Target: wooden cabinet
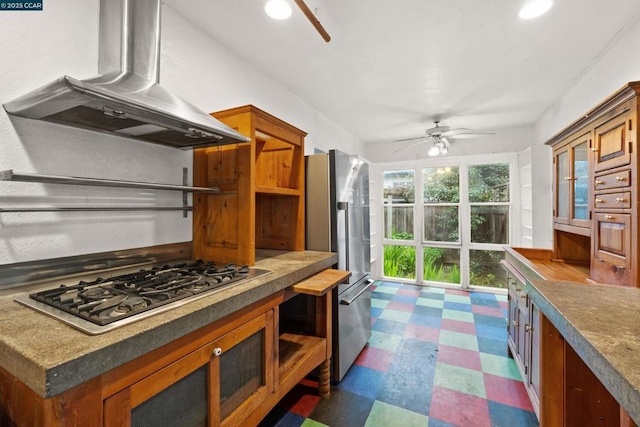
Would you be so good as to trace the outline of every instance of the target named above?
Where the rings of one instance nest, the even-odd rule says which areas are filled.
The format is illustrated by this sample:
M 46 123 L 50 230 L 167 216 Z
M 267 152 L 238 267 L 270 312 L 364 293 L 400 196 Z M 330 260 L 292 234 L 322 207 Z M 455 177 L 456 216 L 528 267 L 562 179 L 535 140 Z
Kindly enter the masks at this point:
M 241 133 L 251 138 L 250 142 L 194 150 L 194 185 L 219 188 L 221 193 L 208 195 L 198 194 L 194 196 L 194 255 L 198 258 L 241 264 L 255 265 L 255 248 L 302 251 L 305 247 L 304 232 L 305 217 L 304 212 L 304 139 L 306 133 L 251 105 L 218 112 L 211 115 Z
M 54 397 L 45 400 L 0 367 L 0 424 L 61 426 L 76 425 L 95 427 L 153 425 L 255 426 L 296 384 L 317 368 L 319 397 L 328 397 L 330 392 L 330 362 L 332 355 L 332 290 L 352 274 L 346 271 L 327 269 L 239 310 L 232 314 Z M 306 333 L 280 332 L 280 305 L 299 294 L 310 295 L 314 300 L 313 329 Z
M 589 185 L 589 155 L 592 142 L 590 133 L 586 133 L 574 138 L 570 137 L 567 142 L 554 150 L 554 161 L 555 165 L 554 172 L 555 191 L 554 204 L 554 223 L 559 224 L 564 224 L 572 226 L 586 228 L 590 228 Z
M 163 368 L 144 378 L 105 400 L 104 405 L 105 426 L 140 425 L 239 425 L 274 392 L 273 351 L 273 310 L 269 310 L 219 338 L 195 350 Z
M 640 82 L 631 82 L 547 142 L 554 148 L 554 200 L 554 253 L 559 260 L 572 263 L 589 261 L 591 279 L 600 283 L 639 287 L 640 244 L 635 229 L 640 221 L 640 212 L 637 205 L 638 173 L 637 127 L 638 107 L 637 97 L 640 92 Z

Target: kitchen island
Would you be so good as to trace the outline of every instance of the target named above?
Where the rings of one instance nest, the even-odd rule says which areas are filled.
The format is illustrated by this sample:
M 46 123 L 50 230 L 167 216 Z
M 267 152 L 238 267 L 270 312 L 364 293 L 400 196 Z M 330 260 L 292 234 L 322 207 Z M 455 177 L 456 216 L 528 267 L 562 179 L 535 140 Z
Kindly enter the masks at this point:
M 540 255 L 545 251 L 514 248 L 507 248 L 507 259 L 526 280 L 524 291 L 531 304 L 540 312 L 539 321 L 530 320 L 528 333 L 538 336 L 528 356 L 540 358 L 535 364 L 539 370 L 540 421 L 542 425 L 630 425 L 640 422 L 640 369 L 640 289 L 618 286 L 597 284 L 587 278 L 582 267 L 550 260 Z
M 273 328 L 259 325 L 260 321 L 267 325 L 277 325 L 278 304 L 295 294 L 291 287 L 337 263 L 336 254 L 311 251 L 292 252 L 269 250 L 258 250 L 255 268 L 270 270 L 270 274 L 217 291 L 205 297 L 101 335 L 91 336 L 76 330 L 52 318 L 19 305 L 8 295 L 0 298 L 0 309 L 4 313 L 0 325 L 0 419 L 37 401 L 46 403 L 42 411 L 47 412 L 47 404 L 56 415 L 82 411 L 96 419 L 95 409 L 102 411 L 103 401 L 105 413 L 109 411 L 108 397 L 123 388 L 122 384 L 148 376 L 161 367 L 160 360 L 174 353 L 177 361 L 197 356 L 198 349 L 218 351 L 218 342 L 224 342 L 229 333 L 248 326 L 250 332 L 263 331 L 263 341 L 268 342 L 262 358 L 266 361 L 273 354 L 278 353 L 269 344 Z M 266 383 L 273 381 L 268 373 Z

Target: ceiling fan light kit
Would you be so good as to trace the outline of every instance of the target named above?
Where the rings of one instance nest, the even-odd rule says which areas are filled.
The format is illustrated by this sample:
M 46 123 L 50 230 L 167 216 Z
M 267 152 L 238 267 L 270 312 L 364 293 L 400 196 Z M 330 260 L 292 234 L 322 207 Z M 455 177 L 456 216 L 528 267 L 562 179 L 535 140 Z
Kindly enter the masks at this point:
M 532 19 L 541 15 L 547 12 L 551 8 L 553 4 L 553 0 L 530 0 L 519 10 L 519 17 L 522 19 Z
M 289 3 L 285 0 L 269 0 L 265 6 L 265 10 L 266 14 L 272 18 L 277 20 L 281 20 L 288 19 L 292 13 L 292 9 Z
M 449 150 L 449 144 L 448 140 L 444 137 L 440 137 L 433 140 L 432 145 L 428 152 L 428 155 L 434 157 L 434 156 L 443 155 L 447 154 Z

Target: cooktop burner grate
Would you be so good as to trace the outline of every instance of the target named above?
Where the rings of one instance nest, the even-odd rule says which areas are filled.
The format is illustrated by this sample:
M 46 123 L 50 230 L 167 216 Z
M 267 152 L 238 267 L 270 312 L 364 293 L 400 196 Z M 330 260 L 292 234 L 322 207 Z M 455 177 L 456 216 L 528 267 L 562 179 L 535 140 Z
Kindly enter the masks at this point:
M 192 299 L 214 290 L 268 273 L 268 271 L 230 264 L 219 267 L 213 262 L 198 260 L 143 269 L 139 271 L 105 278 L 99 277 L 91 281 L 82 281 L 72 285 L 65 285 L 30 294 L 28 298 L 16 298 L 17 301 L 50 315 L 89 333 L 101 333 L 100 328 L 123 323 L 127 319 L 156 310 L 162 307 L 174 306 L 180 301 Z M 86 330 L 82 326 L 85 321 L 97 325 L 98 329 L 90 327 Z M 80 319 L 74 322 L 73 317 Z

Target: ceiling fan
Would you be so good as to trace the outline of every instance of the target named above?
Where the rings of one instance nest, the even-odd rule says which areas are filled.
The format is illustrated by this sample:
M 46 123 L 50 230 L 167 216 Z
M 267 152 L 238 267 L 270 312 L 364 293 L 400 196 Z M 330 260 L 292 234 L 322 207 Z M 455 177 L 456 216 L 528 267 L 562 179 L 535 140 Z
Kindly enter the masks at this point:
M 395 142 L 418 141 L 395 151 L 398 152 L 405 150 L 426 142 L 430 142 L 431 146 L 428 152 L 429 156 L 434 156 L 447 154 L 450 147 L 450 140 L 461 138 L 465 138 L 483 135 L 491 135 L 496 134 L 491 132 L 474 132 L 473 130 L 466 128 L 451 129 L 447 126 L 439 126 L 440 121 L 434 121 L 435 127 L 426 130 L 424 136 L 403 139 L 395 140 Z

